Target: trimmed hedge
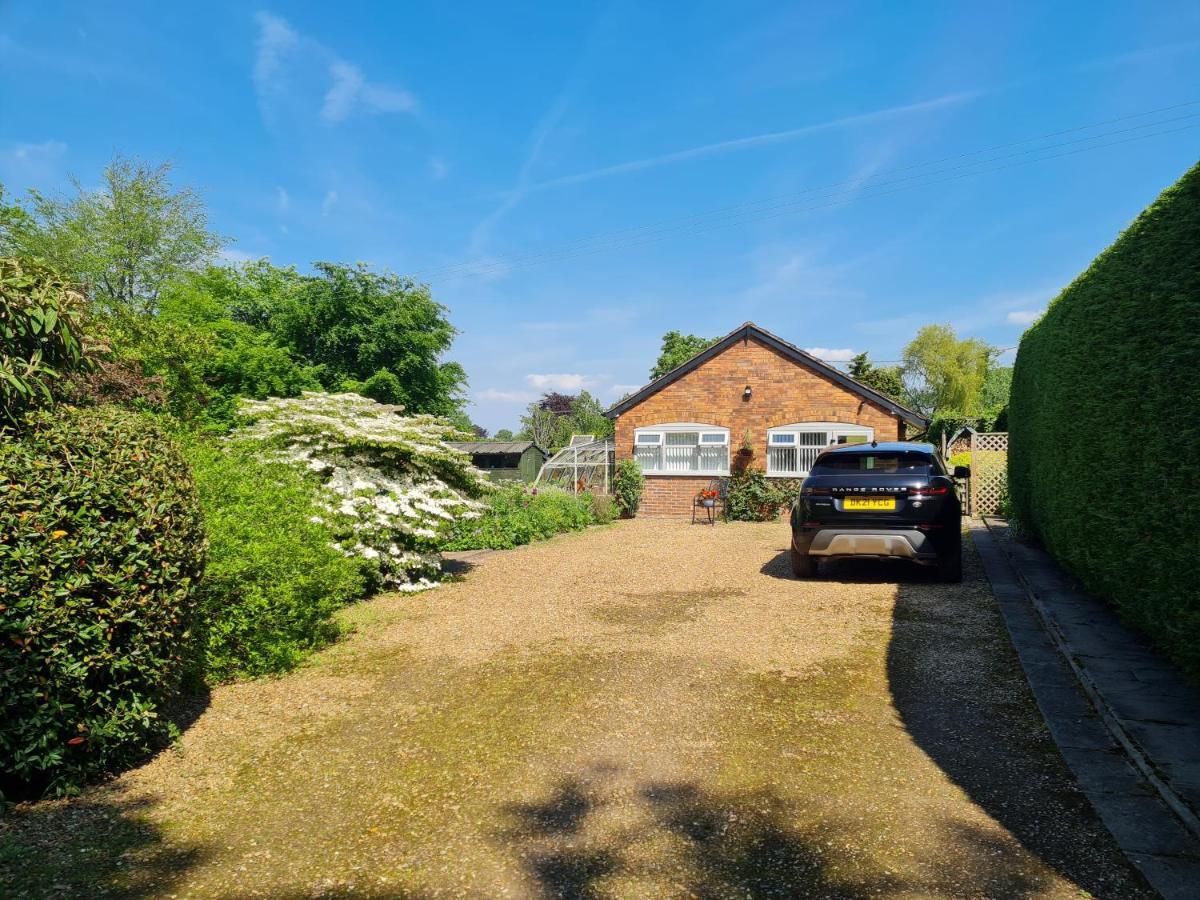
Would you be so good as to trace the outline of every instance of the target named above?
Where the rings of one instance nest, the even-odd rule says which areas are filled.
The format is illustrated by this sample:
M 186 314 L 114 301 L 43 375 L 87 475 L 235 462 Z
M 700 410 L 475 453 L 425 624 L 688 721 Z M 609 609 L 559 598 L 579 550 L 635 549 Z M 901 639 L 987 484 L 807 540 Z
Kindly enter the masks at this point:
M 160 747 L 174 731 L 161 712 L 191 663 L 192 633 L 205 545 L 199 506 L 187 465 L 170 439 L 148 419 L 112 407 L 36 414 L 24 421 L 22 433 L 0 435 L 0 793 L 11 796 L 70 793 L 89 776 L 109 772 Z
M 1081 275 L 1050 304 L 1045 316 L 1022 337 L 1014 373 L 1009 418 L 1010 491 L 1014 514 L 1086 587 L 1109 600 L 1195 677 L 1200 677 L 1200 503 L 1200 405 L 1200 168 L 1198 164 L 1167 190 Z

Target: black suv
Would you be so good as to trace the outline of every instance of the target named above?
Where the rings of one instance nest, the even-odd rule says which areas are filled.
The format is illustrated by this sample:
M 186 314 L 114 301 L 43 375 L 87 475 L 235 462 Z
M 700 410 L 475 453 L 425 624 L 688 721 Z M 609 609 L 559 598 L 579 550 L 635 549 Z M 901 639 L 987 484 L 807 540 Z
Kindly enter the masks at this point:
M 847 444 L 826 450 L 816 458 L 791 512 L 792 541 L 791 552 L 792 570 L 798 578 L 815 576 L 819 559 L 837 557 L 900 558 L 935 567 L 941 580 L 961 582 L 961 507 L 953 477 L 968 477 L 968 467 L 956 466 L 951 476 L 934 445 L 909 442 L 877 442 L 869 444 Z

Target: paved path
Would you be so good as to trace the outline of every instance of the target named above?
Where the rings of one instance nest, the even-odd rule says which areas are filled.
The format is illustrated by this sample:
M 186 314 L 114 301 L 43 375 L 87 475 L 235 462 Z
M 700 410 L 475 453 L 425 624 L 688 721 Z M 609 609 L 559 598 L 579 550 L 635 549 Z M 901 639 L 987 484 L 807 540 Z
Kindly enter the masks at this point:
M 304 897 L 556 897 L 595 898 L 938 897 L 1137 898 L 1151 895 L 1076 786 L 1038 713 L 977 558 L 968 544 L 964 585 L 933 584 L 917 570 L 880 564 L 834 566 L 818 581 L 790 577 L 784 524 L 699 526 L 636 520 L 474 560 L 461 579 L 420 596 L 379 598 L 346 611 L 358 632 L 289 677 L 221 687 L 174 750 L 73 802 L 28 806 L 0 823 L 0 896 Z
M 1012 541 L 1003 522 L 989 521 L 987 528 L 978 524 L 971 530 L 1022 663 L 1051 732 L 1092 803 L 1128 855 L 1164 897 L 1192 900 L 1200 895 L 1200 731 L 1200 693 L 1183 681 L 1179 673 L 1154 653 L 1143 638 L 1122 623 L 1110 607 L 1081 590 L 1043 550 Z

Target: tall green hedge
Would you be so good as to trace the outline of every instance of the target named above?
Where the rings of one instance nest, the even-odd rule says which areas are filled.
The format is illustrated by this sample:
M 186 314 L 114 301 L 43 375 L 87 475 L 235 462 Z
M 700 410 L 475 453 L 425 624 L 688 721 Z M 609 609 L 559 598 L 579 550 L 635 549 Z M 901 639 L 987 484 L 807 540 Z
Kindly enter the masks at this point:
M 1014 372 L 1009 416 L 1011 497 L 1017 517 L 1091 590 L 1109 600 L 1195 676 L 1200 677 L 1200 378 L 1200 168 L 1198 164 L 1167 190 L 1081 275 L 1050 304 L 1045 316 L 1022 337 Z
M 199 579 L 203 569 L 205 543 L 200 508 L 188 467 L 171 440 L 149 420 L 116 408 L 77 410 L 62 407 L 24 419 L 22 432 L 0 430 L 0 797 L 71 792 L 89 777 L 114 770 L 161 746 L 173 731 L 163 712 L 191 661 Z

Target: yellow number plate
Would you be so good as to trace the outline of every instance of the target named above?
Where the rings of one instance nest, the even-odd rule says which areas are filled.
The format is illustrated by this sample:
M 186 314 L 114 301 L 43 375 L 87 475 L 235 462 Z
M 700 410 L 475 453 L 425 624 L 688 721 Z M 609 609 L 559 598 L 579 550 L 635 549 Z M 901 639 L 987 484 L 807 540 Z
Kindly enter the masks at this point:
M 844 509 L 848 511 L 893 511 L 896 507 L 895 498 L 891 497 L 875 498 L 856 498 L 852 497 L 844 499 Z

